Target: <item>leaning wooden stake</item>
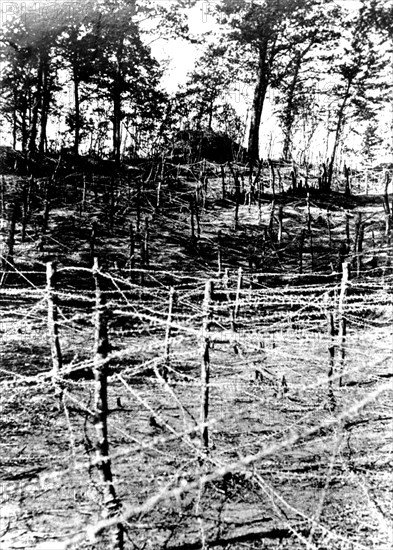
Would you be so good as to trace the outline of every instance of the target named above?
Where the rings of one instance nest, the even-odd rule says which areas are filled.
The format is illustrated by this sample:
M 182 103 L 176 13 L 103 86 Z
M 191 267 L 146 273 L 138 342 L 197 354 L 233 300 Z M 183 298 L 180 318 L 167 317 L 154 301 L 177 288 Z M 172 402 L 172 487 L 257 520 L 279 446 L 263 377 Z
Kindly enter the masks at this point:
M 329 206 L 326 214 L 327 218 L 327 223 L 329 242 L 329 247 L 331 253 L 332 247 L 332 240 L 331 221 L 331 213 L 329 210 Z
M 270 178 L 272 191 L 273 199 L 275 196 L 275 175 L 274 166 L 272 161 L 269 157 L 268 161 L 270 169 L 270 173 L 271 177 Z
M 97 222 L 93 221 L 91 228 L 90 239 L 90 258 L 91 264 L 93 264 L 95 256 L 96 256 L 96 250 L 97 230 Z
M 3 218 L 5 216 L 6 204 L 5 198 L 6 192 L 6 182 L 5 177 L 3 174 L 1 177 L 0 200 L 0 216 Z
M 58 315 L 57 296 L 55 292 L 55 287 L 56 265 L 52 262 L 47 262 L 46 267 L 47 295 L 48 317 L 48 330 L 50 345 L 52 365 L 52 378 L 56 391 L 58 397 L 62 394 L 58 384 L 62 368 L 62 356 L 59 336 Z
M 168 312 L 166 328 L 165 337 L 165 342 L 164 357 L 165 365 L 168 365 L 170 361 L 170 350 L 171 332 L 172 316 L 173 308 L 175 297 L 175 291 L 173 287 L 170 288 L 169 299 Z
M 217 257 L 218 267 L 218 277 L 221 277 L 223 269 L 222 263 L 222 233 L 219 229 L 217 237 L 218 243 L 218 253 Z
M 225 163 L 223 166 L 222 164 L 220 168 L 221 170 L 221 175 L 222 193 L 222 199 L 224 200 L 226 197 L 226 191 L 225 172 Z
M 209 333 L 210 329 L 211 311 L 211 306 L 213 291 L 213 281 L 207 280 L 205 287 L 203 306 L 202 348 L 201 369 L 201 412 L 200 416 L 201 430 L 201 441 L 205 452 L 207 453 L 209 448 L 209 438 L 207 422 L 208 422 L 209 408 L 209 392 L 210 370 L 210 337 Z
M 46 182 L 44 210 L 42 225 L 42 232 L 45 234 L 48 228 L 50 211 L 51 201 L 51 190 L 52 182 L 51 178 L 48 178 Z
M 388 237 L 390 232 L 390 230 L 392 223 L 392 219 L 390 206 L 389 201 L 388 189 L 390 181 L 390 176 L 389 172 L 386 172 L 384 178 L 384 200 L 383 205 L 384 203 L 385 219 L 385 236 Z
M 16 223 L 18 210 L 19 208 L 17 203 L 15 202 L 12 208 L 8 239 L 7 246 L 8 244 L 7 259 L 7 266 L 14 266 L 14 253 L 15 239 Z
M 273 233 L 275 216 L 275 200 L 273 199 L 271 203 L 270 213 L 269 224 L 269 233 L 271 238 L 273 237 Z
M 362 216 L 359 212 L 356 225 L 355 242 L 356 266 L 357 276 L 359 276 L 362 268 L 363 241 L 364 237 L 364 223 L 362 223 Z
M 284 206 L 280 205 L 278 211 L 278 232 L 277 241 L 280 246 L 282 242 L 283 230 L 283 207 Z
M 303 261 L 304 245 L 306 230 L 304 229 L 303 228 L 300 235 L 299 246 L 299 273 L 302 274 L 303 272 Z
M 242 287 L 243 275 L 243 271 L 241 267 L 239 267 L 238 271 L 238 275 L 237 286 L 235 303 L 234 310 L 234 322 L 235 320 L 238 315 L 240 307 L 240 296 Z
M 131 221 L 129 228 L 129 260 L 130 278 L 133 283 L 135 279 L 135 274 L 134 270 L 135 268 L 135 235 L 134 231 L 133 224 Z
M 307 215 L 307 228 L 310 233 L 311 230 L 311 210 L 310 199 L 310 195 L 311 194 L 307 193 L 306 201 Z
M 333 382 L 335 362 L 335 339 L 336 333 L 334 313 L 328 309 L 328 304 L 326 304 L 327 331 L 329 344 L 328 346 L 329 358 L 328 381 L 328 397 L 330 404 L 331 409 L 334 410 L 336 407 L 336 402 L 333 390 Z M 326 302 L 328 302 L 329 298 L 326 294 Z
M 108 368 L 107 357 L 109 350 L 109 346 L 107 326 L 109 313 L 101 292 L 98 259 L 94 257 L 93 274 L 95 285 L 95 306 L 94 323 L 95 327 L 94 340 L 94 422 L 96 434 L 95 448 L 96 452 L 96 461 L 102 487 L 103 503 L 103 518 L 110 518 L 119 514 L 120 504 L 117 498 L 113 482 L 111 463 L 109 456 L 108 430 L 107 419 L 109 411 L 108 402 Z M 122 523 L 117 523 L 110 528 L 111 550 L 124 550 L 124 529 Z
M 349 263 L 345 262 L 342 265 L 342 275 L 340 292 L 338 309 L 339 329 L 339 344 L 341 357 L 340 360 L 340 371 L 339 386 L 342 387 L 342 379 L 344 370 L 344 366 L 346 353 L 345 347 L 346 337 L 346 330 L 347 328 L 345 314 L 345 305 L 347 293 L 348 284 L 350 275 L 350 268 Z
M 346 241 L 348 252 L 350 249 L 350 243 L 351 245 L 350 236 L 350 217 L 348 212 L 347 211 L 345 219 L 346 231 Z
M 86 207 L 87 189 L 87 179 L 85 174 L 83 174 L 82 179 L 82 197 L 80 207 L 80 214 L 86 211 Z
M 32 189 L 34 182 L 33 176 L 30 176 L 25 182 L 23 189 L 22 202 L 23 206 L 22 219 L 22 229 L 21 238 L 22 242 L 25 242 L 26 238 L 27 225 L 29 220 L 31 209 L 31 201 Z
M 194 203 L 193 199 L 190 199 L 189 207 L 190 211 L 190 221 L 191 239 L 192 245 L 195 246 L 196 244 L 195 224 L 194 213 Z
M 149 265 L 150 260 L 149 243 L 149 218 L 145 217 L 145 225 L 144 238 L 142 248 L 142 259 L 144 267 L 148 267 Z

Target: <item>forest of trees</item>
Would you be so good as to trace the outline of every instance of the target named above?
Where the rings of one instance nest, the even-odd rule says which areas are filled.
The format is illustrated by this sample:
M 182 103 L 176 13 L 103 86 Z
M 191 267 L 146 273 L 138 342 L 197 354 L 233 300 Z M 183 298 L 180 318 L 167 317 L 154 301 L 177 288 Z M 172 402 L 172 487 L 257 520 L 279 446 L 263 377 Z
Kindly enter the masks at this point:
M 87 3 L 57 4 L 40 2 L 34 10 L 22 11 L 11 3 L 3 9 L 1 35 L 1 112 L 4 131 L 10 135 L 13 148 L 21 150 L 30 161 L 38 155 L 56 153 L 62 148 L 72 149 L 75 155 L 88 153 L 112 158 L 117 164 L 126 159 L 170 154 L 180 130 L 218 132 L 245 146 L 249 162 L 254 165 L 259 158 L 272 156 L 271 148 L 260 146 L 267 106 L 274 111 L 274 139 L 281 144 L 272 153 L 288 161 L 311 162 L 310 149 L 318 150 L 319 160 L 327 165 L 328 185 L 338 156 L 358 152 L 367 163 L 376 162 L 379 150 L 389 153 L 391 149 L 390 97 L 392 81 L 391 53 L 393 32 L 393 3 L 380 0 L 362 0 L 358 2 L 315 0 L 271 0 L 248 2 L 242 0 L 157 2 L 142 0 L 95 0 Z M 170 94 L 162 83 L 169 63 L 154 58 L 151 47 L 158 39 L 170 42 L 177 38 L 194 45 L 197 57 L 194 67 L 190 66 L 187 81 Z M 200 32 L 191 32 L 188 26 L 189 11 L 200 8 Z M 239 98 L 246 108 L 241 113 L 233 92 L 234 85 L 250 92 Z M 203 15 L 216 23 L 213 31 L 203 32 Z M 352 143 L 357 143 L 358 151 L 353 151 Z

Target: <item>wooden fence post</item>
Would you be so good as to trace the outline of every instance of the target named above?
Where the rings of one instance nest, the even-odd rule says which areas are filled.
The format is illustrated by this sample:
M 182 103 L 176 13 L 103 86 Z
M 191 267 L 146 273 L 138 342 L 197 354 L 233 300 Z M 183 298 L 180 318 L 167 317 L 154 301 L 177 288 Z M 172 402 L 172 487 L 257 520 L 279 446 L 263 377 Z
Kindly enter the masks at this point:
M 82 179 L 82 190 L 81 209 L 81 213 L 86 211 L 86 206 L 87 186 L 87 179 L 85 174 L 83 174 Z
M 332 240 L 331 221 L 331 213 L 329 210 L 329 206 L 326 214 L 327 218 L 327 223 L 329 242 L 329 247 L 331 253 L 332 247 Z
M 210 371 L 210 338 L 209 334 L 210 330 L 211 312 L 211 304 L 213 297 L 213 281 L 211 280 L 206 281 L 203 304 L 203 316 L 202 339 L 201 375 L 201 413 L 200 417 L 201 427 L 201 440 L 205 453 L 207 453 L 209 448 L 209 433 L 207 424 L 209 412 L 209 393 Z
M 45 196 L 44 211 L 42 226 L 42 232 L 45 234 L 48 228 L 49 218 L 50 209 L 51 197 L 51 192 L 52 182 L 51 178 L 48 178 L 46 182 Z
M 98 259 L 94 257 L 93 274 L 95 285 L 94 341 L 94 364 L 93 368 L 94 380 L 94 421 L 96 436 L 95 446 L 97 463 L 97 467 L 102 485 L 101 489 L 103 497 L 103 517 L 114 517 L 120 512 L 120 504 L 117 498 L 113 482 L 111 463 L 109 456 L 108 429 L 107 420 L 109 411 L 108 402 L 108 370 L 107 357 L 109 350 L 109 346 L 107 326 L 109 313 L 101 292 Z M 117 523 L 110 528 L 111 550 L 124 550 L 124 529 L 122 523 Z
M 201 235 L 200 220 L 200 215 L 198 203 L 196 200 L 194 203 L 195 211 L 194 209 L 196 225 L 197 229 L 197 238 L 199 242 L 199 240 Z
M 347 211 L 345 217 L 346 241 L 348 252 L 350 249 L 350 217 L 348 212 Z
M 345 184 L 345 196 L 350 196 L 350 169 L 345 164 L 344 168 Z
M 220 166 L 221 172 L 222 193 L 222 199 L 224 200 L 226 197 L 226 192 L 225 173 L 225 164 L 224 164 Z
M 139 178 L 137 178 L 136 181 L 137 188 L 136 197 L 136 231 L 139 236 L 141 229 L 141 208 L 142 196 L 141 182 Z
M 333 391 L 333 382 L 335 362 L 335 340 L 336 332 L 334 315 L 333 311 L 329 310 L 326 303 L 326 315 L 327 322 L 328 346 L 329 359 L 328 378 L 328 397 L 332 410 L 334 410 L 336 406 L 336 402 L 335 397 Z M 328 301 L 328 295 L 326 295 L 326 302 Z
M 97 229 L 97 222 L 93 221 L 91 229 L 90 238 L 90 260 L 92 265 L 94 261 L 94 257 L 96 256 L 96 249 Z
M 269 224 L 268 228 L 270 237 L 272 238 L 273 234 L 274 224 L 275 206 L 275 200 L 273 199 L 271 203 L 270 215 Z
M 15 237 L 16 223 L 19 205 L 15 202 L 12 207 L 11 214 L 10 225 L 8 235 L 8 240 L 7 244 L 8 248 L 7 253 L 7 261 L 6 270 L 10 265 L 13 266 L 14 264 L 14 255 Z
M 110 179 L 110 194 L 109 215 L 109 222 L 110 232 L 112 233 L 114 229 L 115 207 L 115 178 L 113 175 Z
M 130 278 L 132 282 L 134 282 L 135 276 L 134 270 L 135 268 L 135 236 L 132 222 L 130 222 L 129 229 L 129 260 Z
M 273 199 L 275 198 L 275 175 L 274 166 L 272 161 L 269 157 L 268 161 L 270 168 L 271 180 L 271 184 Z
M 33 176 L 30 176 L 25 183 L 23 187 L 23 197 L 22 201 L 23 205 L 22 221 L 22 225 L 21 238 L 22 242 L 25 242 L 26 238 L 26 234 L 27 226 L 30 214 L 32 188 L 34 183 L 34 179 Z
M 283 230 L 283 207 L 284 206 L 280 205 L 278 211 L 278 232 L 277 241 L 280 246 L 282 242 Z
M 243 275 L 243 271 L 241 267 L 239 267 L 238 272 L 237 286 L 235 303 L 234 310 L 234 321 L 238 315 L 240 307 L 240 296 L 242 287 Z
M 160 213 L 161 201 L 161 195 L 162 179 L 159 179 L 157 186 L 156 199 L 155 213 L 158 214 Z
M 143 245 L 142 244 L 143 255 L 142 253 L 144 267 L 148 267 L 149 265 L 150 260 L 149 245 L 149 218 L 146 217 L 144 221 L 145 221 L 145 227 Z
M 3 174 L 1 177 L 0 202 L 0 214 L 3 218 L 5 215 L 6 207 L 5 203 L 6 187 L 6 182 L 5 177 Z
M 307 228 L 310 233 L 311 230 L 311 212 L 310 199 L 310 195 L 308 191 L 306 199 L 307 215 Z
M 355 229 L 355 235 L 354 252 L 356 259 L 356 268 L 357 276 L 359 276 L 361 268 L 362 262 L 362 253 L 364 233 L 364 224 L 362 224 L 362 215 L 359 211 L 357 218 Z
M 392 222 L 390 206 L 389 201 L 388 188 L 390 181 L 390 176 L 389 172 L 386 172 L 384 178 L 384 202 L 383 202 L 385 214 L 385 237 L 389 236 Z
M 293 169 L 291 172 L 291 179 L 293 193 L 297 191 L 297 182 L 296 171 Z
M 55 291 L 56 264 L 52 262 L 47 262 L 46 267 L 47 295 L 48 317 L 48 330 L 52 364 L 52 380 L 59 396 L 58 380 L 60 376 L 62 368 L 62 356 L 59 335 L 57 297 Z
M 306 229 L 302 229 L 301 231 L 299 243 L 299 273 L 302 274 L 303 272 L 303 259 L 304 245 Z
M 166 382 L 168 381 L 168 369 L 170 362 L 170 354 L 171 332 L 171 328 L 173 309 L 175 298 L 176 296 L 174 287 L 170 287 L 169 295 L 168 312 L 166 325 L 164 347 L 164 361 L 162 366 L 159 370 L 159 373 Z
M 219 230 L 217 235 L 218 247 L 217 255 L 218 269 L 218 277 L 222 276 L 223 267 L 222 262 L 222 234 L 221 230 Z
M 338 310 L 339 326 L 339 342 L 341 358 L 340 359 L 340 371 L 339 386 L 342 387 L 342 380 L 344 368 L 345 359 L 346 355 L 345 345 L 346 339 L 346 331 L 347 327 L 345 315 L 344 315 L 348 284 L 350 276 L 350 268 L 349 263 L 345 262 L 342 265 L 342 275 L 340 291 Z

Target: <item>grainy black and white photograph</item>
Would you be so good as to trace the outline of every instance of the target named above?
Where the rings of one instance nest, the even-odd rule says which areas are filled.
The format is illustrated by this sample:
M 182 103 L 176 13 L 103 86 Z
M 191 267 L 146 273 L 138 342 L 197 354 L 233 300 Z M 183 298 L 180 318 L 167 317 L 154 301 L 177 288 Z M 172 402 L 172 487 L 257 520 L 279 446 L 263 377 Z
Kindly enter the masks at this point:
M 9 550 L 393 550 L 393 0 L 0 0 L 0 549 Z

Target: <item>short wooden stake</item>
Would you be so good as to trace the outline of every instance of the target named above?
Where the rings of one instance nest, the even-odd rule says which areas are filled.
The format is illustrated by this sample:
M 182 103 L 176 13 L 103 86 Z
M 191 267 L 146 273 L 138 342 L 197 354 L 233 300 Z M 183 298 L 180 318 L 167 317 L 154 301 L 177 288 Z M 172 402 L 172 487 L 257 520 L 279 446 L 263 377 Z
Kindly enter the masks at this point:
M 90 257 L 91 265 L 92 265 L 94 261 L 94 257 L 96 256 L 96 249 L 97 229 L 97 223 L 95 220 L 92 224 L 90 236 Z
M 280 246 L 282 242 L 283 232 L 283 207 L 284 206 L 280 205 L 278 211 L 278 232 L 277 241 Z
M 234 310 L 234 319 L 236 320 L 237 317 L 239 313 L 240 307 L 240 297 L 242 288 L 243 276 L 243 271 L 241 267 L 239 267 L 238 272 L 237 286 L 235 303 Z
M 109 345 L 107 325 L 109 312 L 101 291 L 98 259 L 94 257 L 93 274 L 95 283 L 94 346 L 94 364 L 93 368 L 94 378 L 94 421 L 96 436 L 95 447 L 96 451 L 97 467 L 100 476 L 103 512 L 103 516 L 111 518 L 119 514 L 120 504 L 117 498 L 113 482 L 111 462 L 109 455 L 108 428 L 107 418 L 109 413 L 108 398 L 108 368 L 107 357 L 109 350 Z M 109 529 L 111 540 L 111 550 L 124 550 L 124 529 L 122 523 L 116 523 Z
M 340 356 L 341 354 L 340 363 L 340 371 L 339 386 L 342 387 L 342 380 L 344 372 L 344 367 L 346 354 L 345 345 L 346 339 L 347 325 L 345 315 L 345 305 L 347 293 L 348 284 L 350 276 L 350 268 L 349 263 L 345 262 L 342 265 L 342 275 L 340 291 L 338 310 L 339 324 L 339 338 Z
M 299 273 L 302 274 L 303 272 L 303 261 L 304 245 L 306 230 L 302 228 L 299 241 Z
M 311 194 L 307 193 L 306 201 L 307 213 L 307 228 L 310 233 L 311 230 L 311 214 L 310 199 L 310 195 Z
M 224 200 L 226 197 L 226 191 L 225 172 L 225 165 L 221 165 L 220 170 L 221 170 L 221 174 L 222 192 L 222 199 Z
M 129 260 L 130 278 L 132 282 L 134 282 L 135 276 L 135 271 L 134 273 L 135 265 L 135 235 L 132 221 L 129 226 Z
M 175 297 L 175 291 L 173 287 L 170 288 L 169 297 L 168 312 L 166 328 L 165 339 L 164 359 L 166 364 L 169 364 L 170 354 L 171 327 L 172 319 L 173 308 Z
M 201 368 L 201 412 L 200 416 L 201 428 L 201 440 L 205 453 L 207 453 L 209 448 L 209 433 L 207 424 L 209 413 L 209 398 L 210 366 L 210 335 L 211 307 L 213 292 L 213 281 L 207 280 L 205 288 L 203 307 L 202 347 Z
M 329 245 L 330 253 L 332 249 L 332 240 L 331 221 L 331 212 L 328 210 L 326 214 L 327 218 L 327 225 L 328 231 Z
M 55 290 L 56 263 L 48 262 L 46 265 L 47 296 L 48 318 L 48 330 L 50 345 L 52 364 L 52 379 L 57 390 L 58 390 L 58 382 L 62 368 L 62 357 L 59 334 L 58 319 L 58 313 L 57 296 Z

